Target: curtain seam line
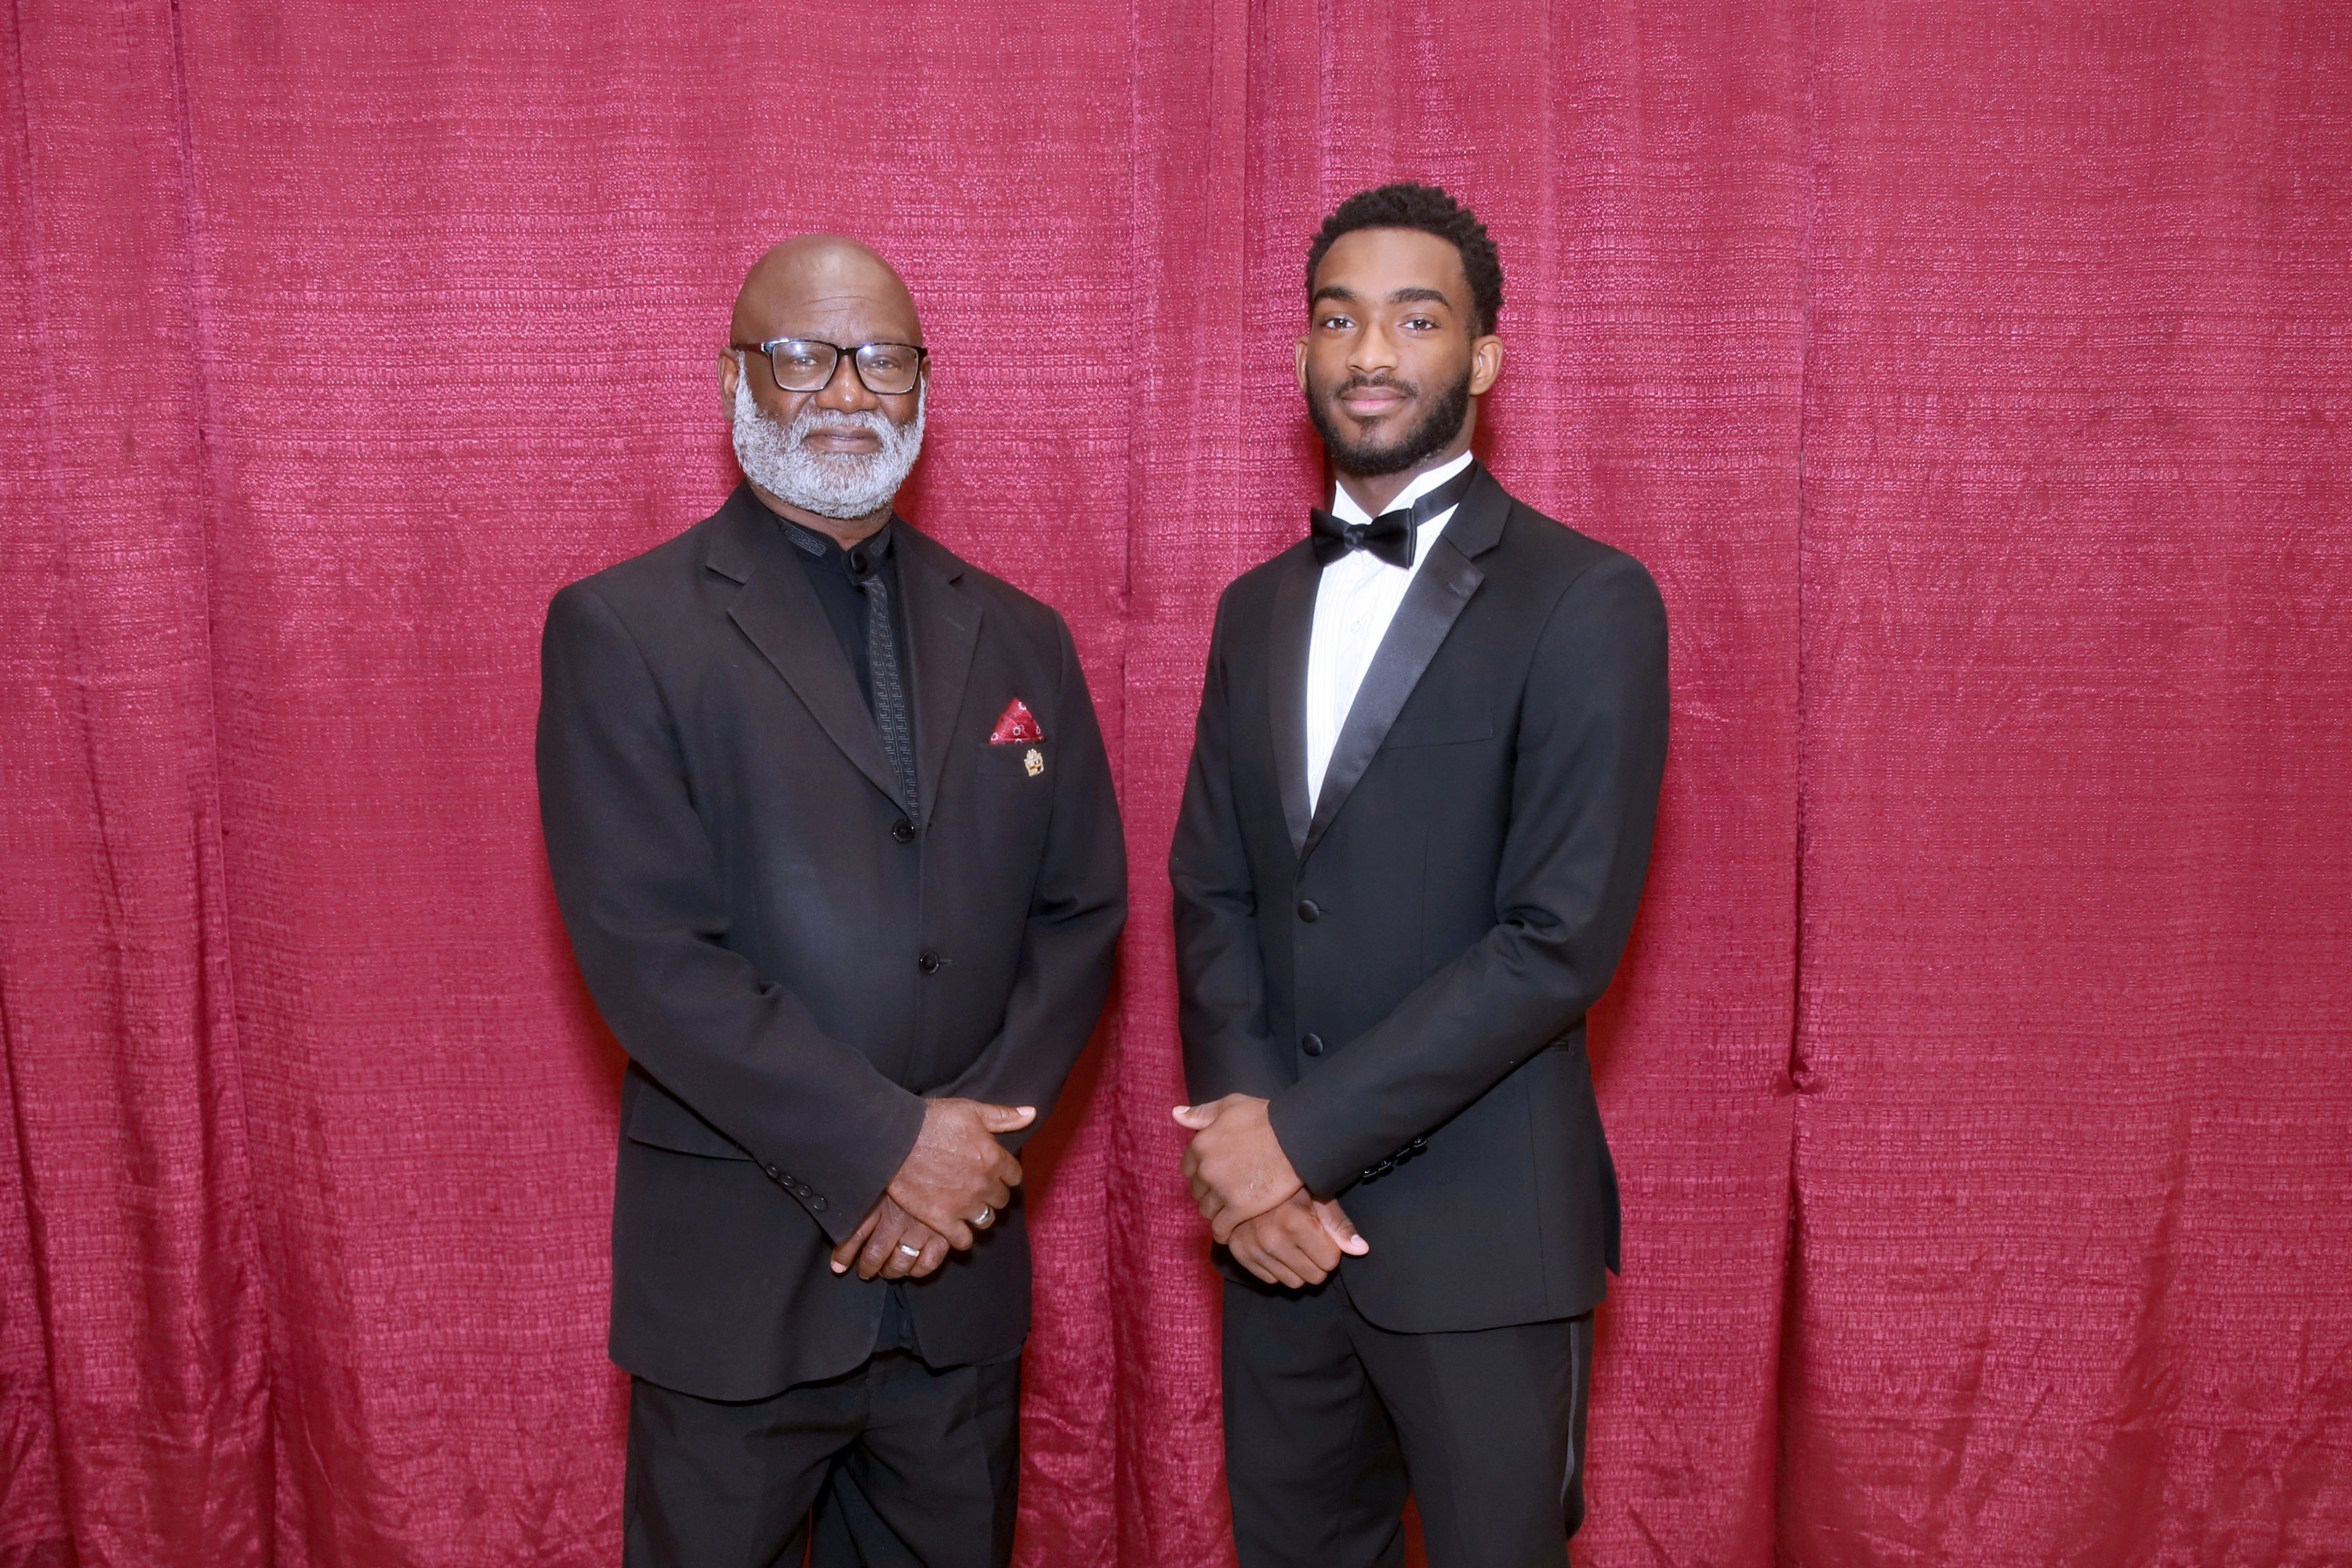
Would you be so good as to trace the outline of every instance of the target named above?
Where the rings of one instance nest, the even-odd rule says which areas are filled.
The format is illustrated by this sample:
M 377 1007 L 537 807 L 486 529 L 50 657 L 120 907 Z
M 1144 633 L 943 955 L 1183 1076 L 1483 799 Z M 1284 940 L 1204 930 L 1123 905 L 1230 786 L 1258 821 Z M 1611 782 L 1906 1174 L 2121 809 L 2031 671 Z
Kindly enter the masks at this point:
M 1790 981 L 1788 1047 L 1784 1065 L 1790 1100 L 1782 1261 L 1779 1283 L 1779 1331 L 1773 1339 L 1771 1489 L 1768 1500 L 1771 1558 L 1780 1562 L 1787 1512 L 1784 1487 L 1788 1474 L 1789 1403 L 1803 1260 L 1800 1144 L 1808 1073 L 1804 1061 L 1806 876 L 1809 849 L 1810 684 L 1807 652 L 1808 438 L 1811 424 L 1814 337 L 1814 271 L 1820 185 L 1817 89 L 1819 66 L 1819 0 L 1811 0 L 1804 9 L 1800 101 L 1800 216 L 1797 251 L 1799 347 L 1796 408 L 1794 643 L 1793 653 L 1794 712 Z
M 262 1568 L 274 1568 L 279 1559 L 278 1466 L 282 1436 L 278 1387 L 284 1353 L 261 1237 L 260 1205 L 246 1079 L 226 827 L 226 793 L 221 741 L 219 667 L 217 658 L 219 486 L 216 452 L 212 432 L 213 383 L 209 371 L 212 317 L 207 285 L 205 212 L 197 166 L 184 0 L 166 0 L 183 267 L 191 331 L 190 373 L 198 475 L 195 500 L 204 614 L 205 765 L 211 793 L 210 852 L 218 882 L 220 1011 L 227 1037 L 218 1062 L 238 1142 L 233 1157 L 242 1215 L 238 1249 L 254 1287 L 253 1300 L 259 1339 L 259 1394 L 262 1406 L 255 1474 L 264 1490 L 256 1500 L 255 1532 Z

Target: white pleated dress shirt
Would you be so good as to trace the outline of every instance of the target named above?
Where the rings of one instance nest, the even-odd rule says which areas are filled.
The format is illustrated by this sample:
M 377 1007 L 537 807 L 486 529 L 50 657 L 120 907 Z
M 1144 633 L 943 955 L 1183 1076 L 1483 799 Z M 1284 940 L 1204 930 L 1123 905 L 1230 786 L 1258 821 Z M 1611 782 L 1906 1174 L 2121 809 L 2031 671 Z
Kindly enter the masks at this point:
M 1363 679 L 1412 580 L 1453 514 L 1452 507 L 1419 525 L 1411 568 L 1392 566 L 1366 551 L 1354 551 L 1322 569 L 1314 606 L 1307 681 L 1306 727 L 1307 773 L 1311 809 L 1318 801 L 1332 753 Z M 1385 510 L 1401 510 L 1462 472 L 1474 459 L 1467 451 L 1454 462 L 1417 476 Z M 1331 510 L 1342 522 L 1362 524 L 1374 520 L 1336 482 Z

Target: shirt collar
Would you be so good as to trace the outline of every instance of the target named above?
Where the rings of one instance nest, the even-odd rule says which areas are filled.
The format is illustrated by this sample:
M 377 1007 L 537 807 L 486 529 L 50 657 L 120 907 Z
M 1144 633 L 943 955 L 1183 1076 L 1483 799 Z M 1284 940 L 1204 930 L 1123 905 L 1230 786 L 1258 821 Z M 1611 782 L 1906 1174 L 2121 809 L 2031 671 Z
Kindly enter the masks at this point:
M 1463 471 L 1474 459 L 1473 453 L 1465 451 L 1454 460 L 1440 468 L 1419 474 L 1388 504 L 1387 510 L 1409 509 L 1418 498 L 1440 487 Z M 1345 522 L 1364 523 L 1373 520 L 1335 479 L 1332 513 Z M 1444 521 L 1450 512 L 1422 525 L 1424 529 Z
M 828 535 L 805 528 L 782 514 L 771 512 L 790 541 L 806 554 L 829 563 L 837 563 L 854 577 L 871 571 L 892 552 L 895 512 L 877 531 L 846 552 Z

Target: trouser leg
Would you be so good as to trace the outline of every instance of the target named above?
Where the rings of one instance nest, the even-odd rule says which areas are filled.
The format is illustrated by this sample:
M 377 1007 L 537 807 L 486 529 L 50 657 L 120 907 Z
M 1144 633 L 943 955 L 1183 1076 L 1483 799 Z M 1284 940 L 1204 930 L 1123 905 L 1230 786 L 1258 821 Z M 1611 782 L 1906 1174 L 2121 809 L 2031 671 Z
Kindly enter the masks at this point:
M 1352 1345 L 1345 1297 L 1330 1286 L 1302 1291 L 1281 1290 L 1228 1279 L 1224 1286 L 1223 1373 L 1227 1468 L 1240 1568 L 1394 1568 L 1403 1561 L 1402 1518 L 1407 1486 L 1397 1436 Z
M 1583 1450 L 1593 1341 L 1591 1316 L 1456 1333 L 1395 1333 L 1381 1329 L 1351 1311 L 1352 1338 L 1370 1381 L 1395 1422 L 1423 1526 L 1430 1568 L 1517 1568 L 1566 1563 L 1566 1542 L 1583 1521 Z
M 817 1501 L 810 1561 L 812 1568 L 1004 1568 L 1011 1559 L 1017 1505 L 1020 1358 L 935 1372 L 908 1352 L 878 1353 L 867 1365 L 867 1417 L 858 1440 L 841 1453 Z
M 737 1403 L 704 1400 L 634 1378 L 630 1400 L 624 1506 L 625 1568 L 797 1568 L 806 1538 L 804 1521 L 835 1455 L 856 1438 L 865 1397 L 857 1373 L 845 1378 L 795 1387 L 767 1400 Z

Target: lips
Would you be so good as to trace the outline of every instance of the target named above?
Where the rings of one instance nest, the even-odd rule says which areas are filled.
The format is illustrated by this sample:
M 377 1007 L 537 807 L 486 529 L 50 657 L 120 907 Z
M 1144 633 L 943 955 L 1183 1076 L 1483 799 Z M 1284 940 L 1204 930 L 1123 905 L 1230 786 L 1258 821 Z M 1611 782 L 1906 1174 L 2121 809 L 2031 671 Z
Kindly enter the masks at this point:
M 869 450 L 877 448 L 880 443 L 874 432 L 856 426 L 820 427 L 808 432 L 803 438 L 804 444 L 819 447 L 841 450 Z
M 1408 389 L 1387 383 L 1357 384 L 1341 389 L 1335 400 L 1349 416 L 1360 421 L 1365 421 L 1391 413 L 1405 404 L 1410 396 Z

